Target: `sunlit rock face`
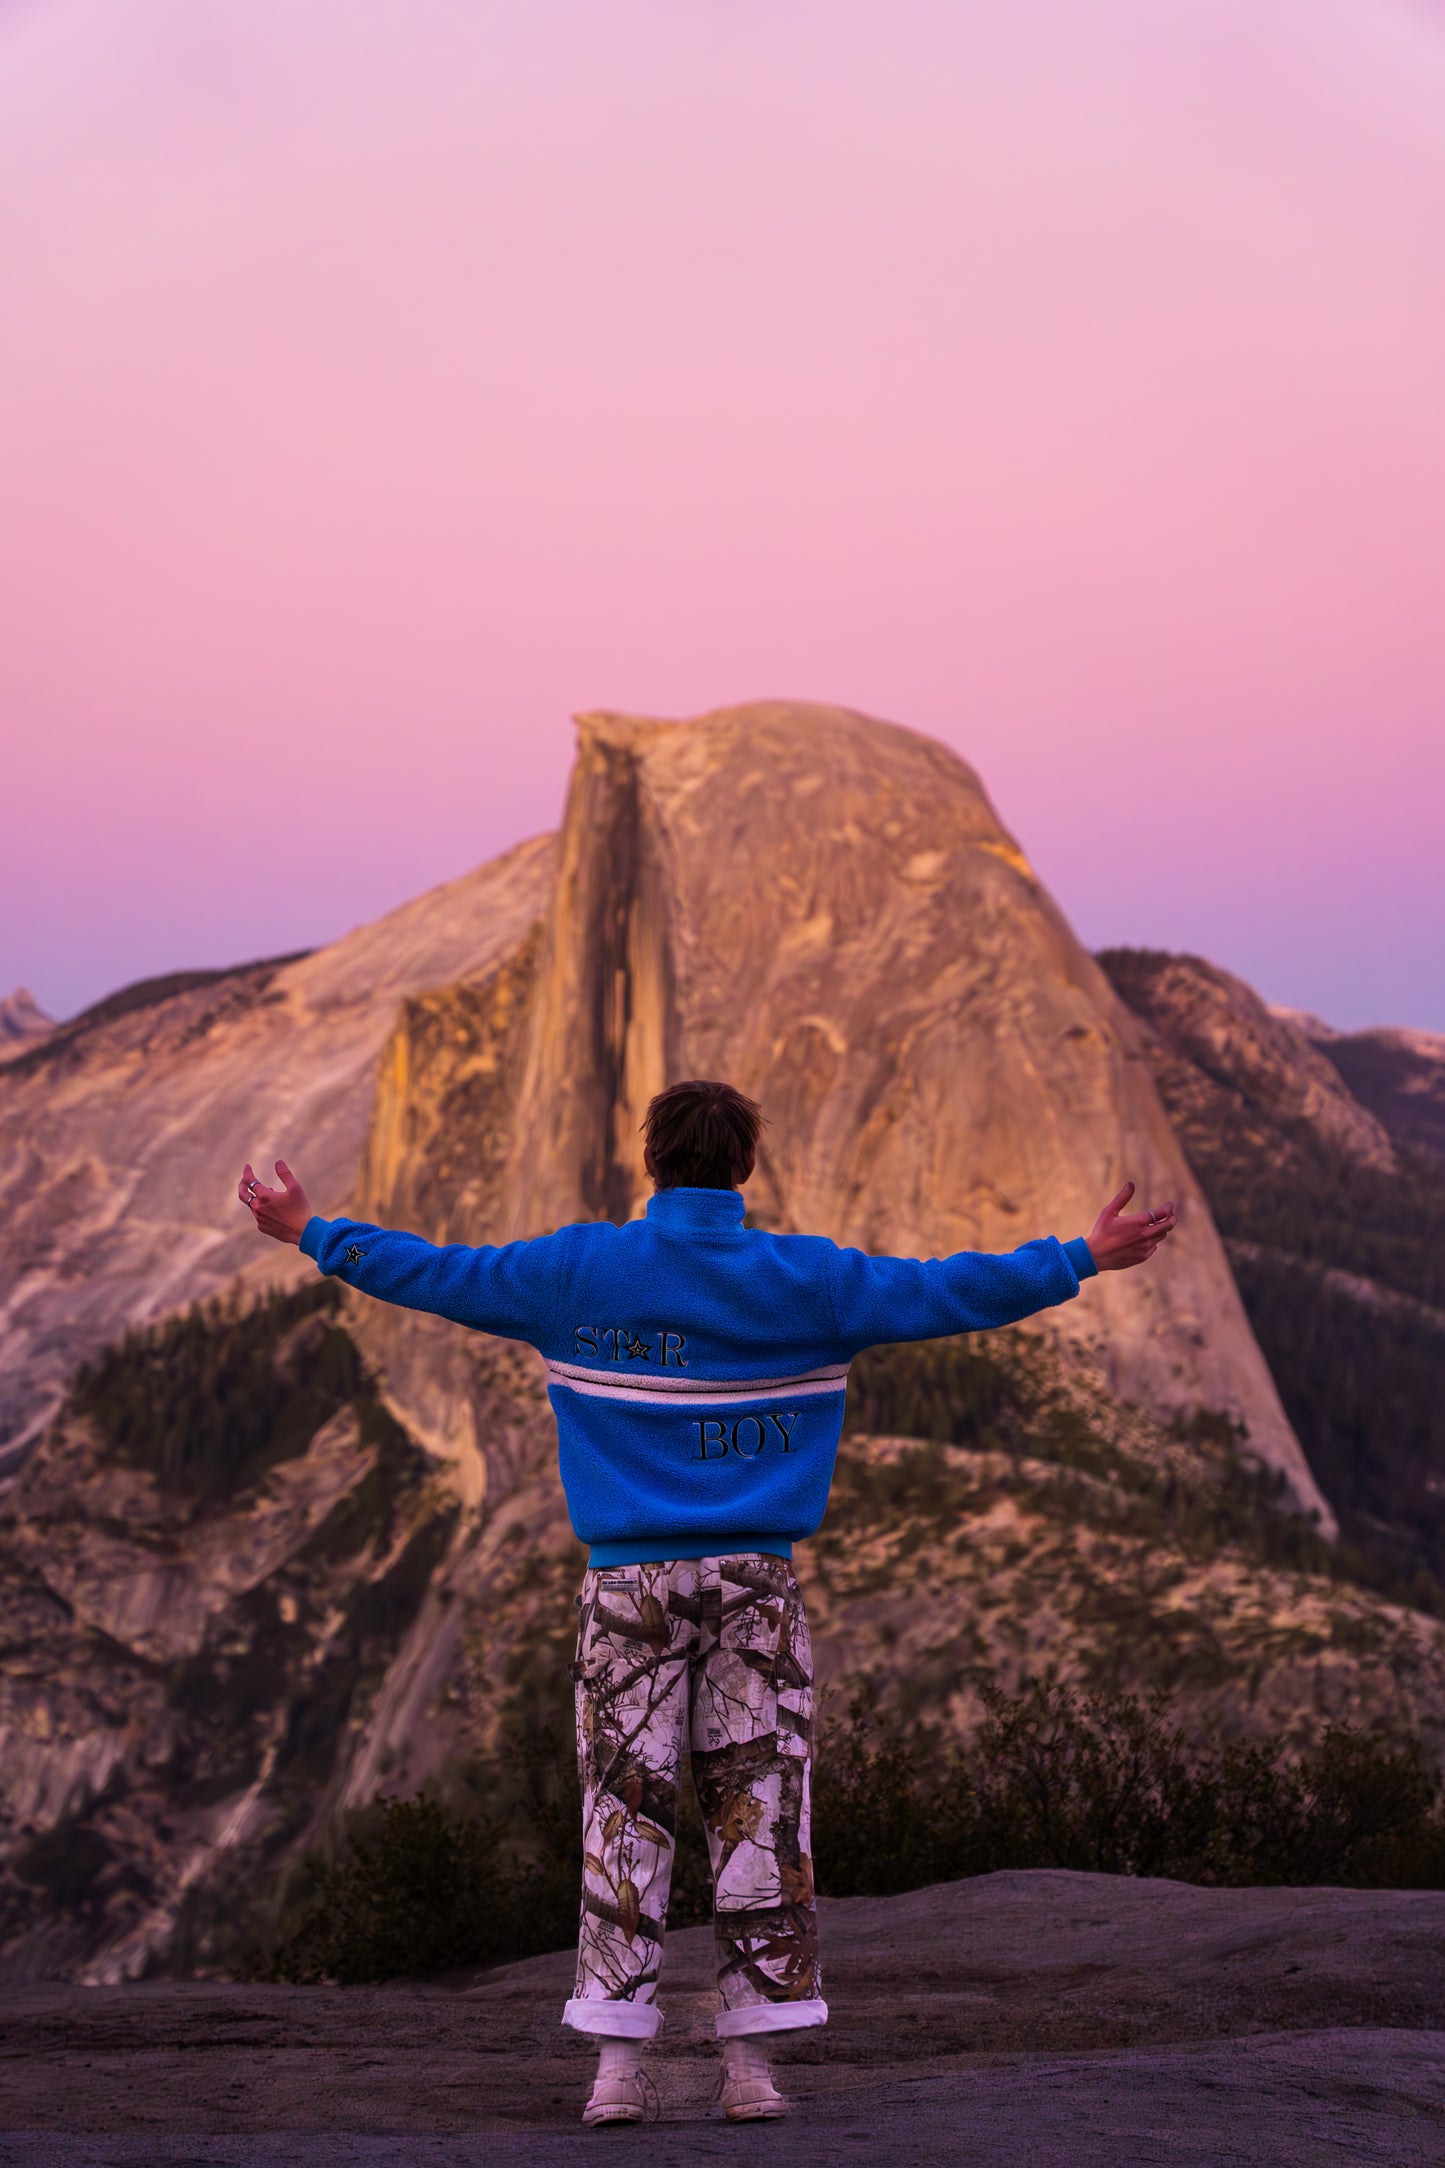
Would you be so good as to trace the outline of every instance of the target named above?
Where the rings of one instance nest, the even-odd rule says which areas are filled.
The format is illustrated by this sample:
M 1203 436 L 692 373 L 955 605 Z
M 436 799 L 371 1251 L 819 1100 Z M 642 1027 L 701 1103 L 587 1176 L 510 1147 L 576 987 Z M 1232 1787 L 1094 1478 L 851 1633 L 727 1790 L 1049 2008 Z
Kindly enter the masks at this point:
M 1093 1282 L 1055 1327 L 1116 1391 L 1159 1412 L 1220 1411 L 1241 1426 L 1247 1452 L 1282 1472 L 1296 1502 L 1331 1525 L 1241 1310 L 1225 1257 L 1140 1054 L 1139 1027 L 1070 930 L 968 767 L 934 740 L 844 710 L 779 703 L 725 710 L 682 725 L 604 714 L 583 717 L 551 908 L 535 959 L 519 956 L 493 988 L 494 1019 L 462 1003 L 448 1032 L 412 1007 L 387 1058 L 365 1194 L 375 1212 L 489 1239 L 533 1233 L 578 1217 L 626 1218 L 646 1208 L 639 1125 L 650 1094 L 682 1075 L 725 1076 L 761 1100 L 770 1123 L 747 1201 L 758 1224 L 819 1232 L 869 1250 L 928 1255 L 1086 1232 L 1102 1200 L 1131 1178 L 1144 1198 L 1180 1201 L 1181 1233 L 1146 1271 Z M 477 1149 L 458 1155 L 435 1111 L 456 1095 Z M 389 1370 L 417 1377 L 395 1324 L 381 1323 Z M 435 1171 L 444 1152 L 457 1161 L 449 1186 Z M 402 1140 L 410 1122 L 418 1132 L 415 1166 Z

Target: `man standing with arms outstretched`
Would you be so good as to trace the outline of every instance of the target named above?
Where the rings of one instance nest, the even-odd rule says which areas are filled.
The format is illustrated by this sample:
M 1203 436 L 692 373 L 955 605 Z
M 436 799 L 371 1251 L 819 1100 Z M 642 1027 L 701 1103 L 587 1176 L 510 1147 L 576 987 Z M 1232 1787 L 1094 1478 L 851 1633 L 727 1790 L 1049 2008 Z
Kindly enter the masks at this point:
M 325 1271 L 367 1294 L 537 1347 L 546 1362 L 571 1525 L 590 1549 L 574 1674 L 586 1849 L 577 1978 L 562 2022 L 599 2039 L 599 2069 L 582 2119 L 590 2125 L 642 2120 L 652 2094 L 640 2056 L 662 2021 L 654 2000 L 665 1927 L 682 1756 L 687 1742 L 713 1866 L 725 2115 L 741 2122 L 784 2113 L 765 2055 L 768 2034 L 824 2023 L 811 1860 L 812 1665 L 804 1603 L 790 1564 L 793 1545 L 822 1521 L 842 1426 L 849 1361 L 869 1345 L 1001 1327 L 1073 1298 L 1087 1277 L 1144 1263 L 1175 1226 L 1174 1206 L 1128 1215 L 1131 1183 L 1104 1208 L 1088 1238 L 1035 1240 L 1002 1257 L 969 1253 L 928 1261 L 869 1256 L 819 1237 L 746 1229 L 741 1186 L 752 1173 L 762 1112 L 728 1084 L 695 1080 L 670 1086 L 647 1109 L 645 1163 L 656 1188 L 643 1220 L 584 1223 L 504 1246 L 438 1248 L 412 1235 L 315 1215 L 284 1161 L 275 1192 L 245 1168 L 238 1193 L 264 1234 L 299 1245 Z

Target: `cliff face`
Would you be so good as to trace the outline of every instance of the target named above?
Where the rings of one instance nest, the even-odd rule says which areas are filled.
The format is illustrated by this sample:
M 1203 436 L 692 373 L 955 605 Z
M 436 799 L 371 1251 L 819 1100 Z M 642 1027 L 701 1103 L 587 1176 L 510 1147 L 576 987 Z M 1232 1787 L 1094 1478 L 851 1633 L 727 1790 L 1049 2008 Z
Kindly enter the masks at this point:
M 584 716 L 553 901 L 518 1042 L 520 1124 L 462 1213 L 478 1236 L 524 1235 L 580 1217 L 636 1214 L 646 1203 L 639 1125 L 649 1095 L 677 1075 L 724 1075 L 761 1100 L 770 1120 L 748 1204 L 761 1225 L 818 1231 L 871 1250 L 930 1255 L 966 1248 L 1008 1248 L 1040 1232 L 1079 1233 L 1127 1176 L 1148 1196 L 1181 1200 L 1181 1235 L 1147 1273 L 1098 1281 L 1050 1325 L 1121 1394 L 1160 1412 L 1220 1411 L 1243 1428 L 1247 1453 L 1280 1471 L 1298 1503 L 1332 1526 L 1248 1329 L 1220 1244 L 1151 1082 L 1137 1026 L 1037 880 L 970 769 L 934 741 L 842 710 L 777 704 L 722 711 L 683 726 L 609 715 Z M 384 1183 L 371 1194 L 379 1210 L 402 1196 Z

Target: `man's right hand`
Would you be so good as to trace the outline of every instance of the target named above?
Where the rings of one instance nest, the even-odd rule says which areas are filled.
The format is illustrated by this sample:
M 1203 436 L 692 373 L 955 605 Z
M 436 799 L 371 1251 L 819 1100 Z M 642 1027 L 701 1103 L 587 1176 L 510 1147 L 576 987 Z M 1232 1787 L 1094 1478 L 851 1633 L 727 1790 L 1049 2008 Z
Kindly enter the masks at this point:
M 275 1170 L 284 1187 L 275 1191 L 259 1181 L 248 1162 L 244 1169 L 238 1187 L 239 1200 L 250 1210 L 260 1232 L 280 1241 L 297 1246 L 312 1211 L 306 1193 L 284 1161 L 275 1162 Z
M 1134 1194 L 1136 1186 L 1130 1181 L 1101 1211 L 1087 1241 L 1099 1272 L 1128 1269 L 1148 1260 L 1177 1224 L 1174 1203 L 1140 1213 L 1126 1213 L 1124 1209 Z

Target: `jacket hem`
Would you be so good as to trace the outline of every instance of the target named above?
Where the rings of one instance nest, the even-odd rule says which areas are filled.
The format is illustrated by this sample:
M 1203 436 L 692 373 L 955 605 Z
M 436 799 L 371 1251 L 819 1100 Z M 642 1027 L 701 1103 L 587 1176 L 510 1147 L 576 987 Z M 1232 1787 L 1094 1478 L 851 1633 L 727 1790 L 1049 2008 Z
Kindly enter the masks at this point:
M 723 1558 L 761 1552 L 788 1560 L 793 1556 L 792 1539 L 769 1534 L 713 1533 L 699 1537 L 670 1535 L 591 1544 L 588 1570 L 709 1557 Z

